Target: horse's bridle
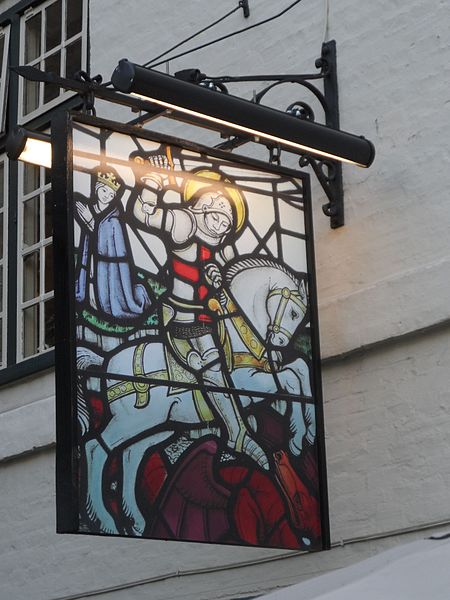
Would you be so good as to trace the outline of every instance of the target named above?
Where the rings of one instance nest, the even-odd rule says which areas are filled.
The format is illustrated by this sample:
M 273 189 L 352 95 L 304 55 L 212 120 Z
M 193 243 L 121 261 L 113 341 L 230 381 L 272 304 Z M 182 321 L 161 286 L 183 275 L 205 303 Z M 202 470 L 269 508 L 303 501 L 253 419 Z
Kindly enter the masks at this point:
M 296 290 L 291 290 L 286 287 L 282 288 L 278 288 L 271 290 L 267 297 L 267 300 L 272 297 L 280 295 L 281 297 L 278 305 L 273 323 L 268 326 L 268 331 L 275 334 L 282 333 L 290 340 L 292 336 L 291 332 L 281 326 L 284 315 L 289 302 L 291 301 L 299 307 L 303 314 L 306 314 L 307 307 L 301 298 L 300 292 Z

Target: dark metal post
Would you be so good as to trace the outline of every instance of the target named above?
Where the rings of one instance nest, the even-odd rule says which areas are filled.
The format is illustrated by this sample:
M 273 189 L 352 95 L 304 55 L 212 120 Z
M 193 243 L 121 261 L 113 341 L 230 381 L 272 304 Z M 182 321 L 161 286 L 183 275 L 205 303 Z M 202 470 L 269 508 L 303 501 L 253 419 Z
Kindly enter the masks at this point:
M 324 76 L 324 94 L 328 109 L 326 116 L 326 125 L 338 130 L 340 129 L 337 69 L 336 41 L 333 40 L 323 43 L 320 63 Z M 327 186 L 331 194 L 327 194 L 330 200 L 328 204 L 323 207 L 325 214 L 330 217 L 330 224 L 332 228 L 337 228 L 344 225 L 344 198 L 342 168 L 342 164 L 338 161 L 325 161 L 324 166 L 327 170 Z

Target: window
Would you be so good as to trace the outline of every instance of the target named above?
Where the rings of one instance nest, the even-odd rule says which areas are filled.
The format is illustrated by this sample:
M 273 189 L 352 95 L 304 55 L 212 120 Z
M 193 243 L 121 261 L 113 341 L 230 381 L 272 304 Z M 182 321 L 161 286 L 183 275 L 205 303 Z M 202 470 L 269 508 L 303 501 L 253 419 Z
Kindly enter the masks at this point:
M 8 70 L 9 42 L 10 26 L 0 28 L 0 133 L 5 132 L 6 106 L 6 100 L 8 88 L 9 75 Z
M 22 162 L 19 167 L 19 207 L 18 216 L 19 232 L 18 241 L 19 245 L 18 286 L 18 361 L 34 356 L 51 348 L 54 344 L 53 264 L 52 227 L 52 207 L 49 170 Z
M 21 20 L 20 64 L 33 66 L 42 70 L 55 73 L 63 77 L 71 77 L 78 71 L 86 65 L 86 37 L 87 9 L 86 0 L 50 0 L 26 12 Z M 19 85 L 19 120 L 24 122 L 53 107 L 71 94 L 54 85 L 40 82 L 32 82 L 21 79 Z
M 77 109 L 82 102 L 77 95 L 48 84 L 29 82 L 21 78 L 11 77 L 8 85 L 8 65 L 27 65 L 70 77 L 87 66 L 87 34 L 88 0 L 43 0 L 40 4 L 35 0 L 21 0 L 0 14 L 0 123 L 0 157 L 0 385 L 4 383 L 53 365 L 54 322 L 52 218 L 50 170 L 6 159 L 5 144 L 8 132 L 18 123 L 37 131 L 48 131 L 54 112 L 63 106 L 69 109 Z
M 8 165 L 6 157 L 2 154 L 0 157 L 0 368 L 4 368 L 6 361 L 6 325 L 7 325 L 5 316 L 6 312 L 6 282 L 5 280 L 7 272 L 6 266 L 7 262 L 7 236 L 5 235 L 7 230 L 7 216 L 5 199 L 7 197 L 8 183 L 7 169 Z

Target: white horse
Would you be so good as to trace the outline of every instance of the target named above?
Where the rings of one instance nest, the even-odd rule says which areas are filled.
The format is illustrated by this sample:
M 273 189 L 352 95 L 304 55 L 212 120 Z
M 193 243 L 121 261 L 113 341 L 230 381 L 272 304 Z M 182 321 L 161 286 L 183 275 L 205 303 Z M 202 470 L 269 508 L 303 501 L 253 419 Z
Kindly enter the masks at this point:
M 315 413 L 311 395 L 308 366 L 300 357 L 287 365 L 273 365 L 280 357 L 279 353 L 272 353 L 267 349 L 268 343 L 276 347 L 285 347 L 305 316 L 307 305 L 307 296 L 304 281 L 300 281 L 282 265 L 269 259 L 249 258 L 238 261 L 226 273 L 227 292 L 224 300 L 217 307 L 225 339 L 234 361 L 230 374 L 238 398 L 244 408 L 265 400 L 267 393 L 292 395 L 292 401 L 280 400 L 273 404 L 282 413 L 290 412 L 290 450 L 295 456 L 300 454 L 304 440 L 311 444 L 315 437 Z M 197 438 L 207 422 L 213 424 L 214 418 L 205 400 L 181 381 L 177 389 L 157 382 L 168 378 L 167 354 L 165 344 L 159 339 L 149 338 L 114 353 L 105 366 L 105 372 L 120 374 L 119 379 L 107 379 L 106 385 L 111 417 L 98 437 L 93 437 L 84 444 L 87 468 L 87 512 L 90 519 L 99 523 L 100 532 L 119 533 L 114 519 L 105 507 L 102 484 L 105 464 L 110 453 L 119 447 L 123 449 L 122 511 L 130 520 L 133 535 L 143 535 L 145 520 L 138 506 L 135 493 L 136 476 L 143 456 L 146 451 L 171 437 L 182 425 L 185 430 L 197 430 Z M 185 384 L 195 384 L 185 372 Z M 246 390 L 246 395 L 239 395 L 239 390 Z M 249 418 L 250 427 L 255 422 Z

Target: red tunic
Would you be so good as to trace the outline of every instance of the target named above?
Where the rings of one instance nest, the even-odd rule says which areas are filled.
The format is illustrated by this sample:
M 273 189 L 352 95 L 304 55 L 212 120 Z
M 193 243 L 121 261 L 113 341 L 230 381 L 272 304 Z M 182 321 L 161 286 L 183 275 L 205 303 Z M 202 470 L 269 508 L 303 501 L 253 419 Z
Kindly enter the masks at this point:
M 212 253 L 208 247 L 198 244 L 197 256 L 194 262 L 189 262 L 177 257 L 173 257 L 170 263 L 171 271 L 175 277 L 191 286 L 194 291 L 193 303 L 204 305 L 204 300 L 208 295 L 210 291 L 204 280 L 203 273 L 204 265 L 211 259 Z M 200 313 L 196 315 L 196 320 L 201 322 L 212 323 L 211 317 L 205 313 Z

